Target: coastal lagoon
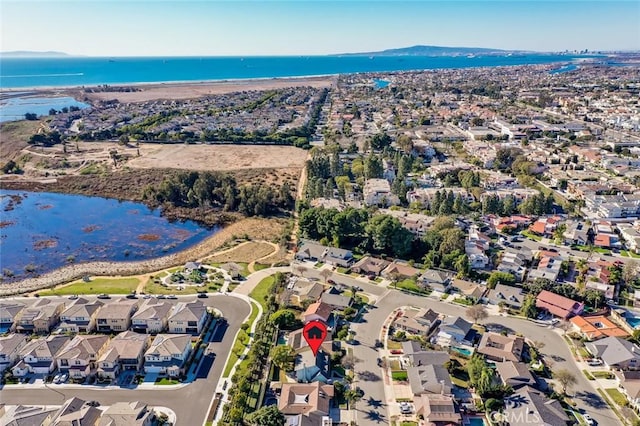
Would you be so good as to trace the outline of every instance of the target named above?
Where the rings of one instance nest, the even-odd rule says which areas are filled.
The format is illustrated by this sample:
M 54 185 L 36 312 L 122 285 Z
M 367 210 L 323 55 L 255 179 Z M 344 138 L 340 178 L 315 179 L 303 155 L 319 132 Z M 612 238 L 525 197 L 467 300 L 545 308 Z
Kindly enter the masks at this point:
M 19 120 L 23 120 L 26 113 L 34 113 L 38 116 L 48 115 L 51 108 L 59 111 L 64 108 L 75 107 L 82 109 L 89 107 L 87 103 L 79 102 L 71 97 L 35 97 L 27 96 L 23 97 L 19 96 L 0 100 L 0 122 Z
M 129 261 L 150 259 L 177 252 L 192 246 L 217 232 L 220 228 L 209 229 L 193 221 L 178 221 L 172 222 L 161 216 L 159 209 L 153 210 L 140 203 L 88 196 L 3 190 L 0 194 L 0 263 L 4 282 L 15 281 L 47 272 L 68 264 L 90 261 Z

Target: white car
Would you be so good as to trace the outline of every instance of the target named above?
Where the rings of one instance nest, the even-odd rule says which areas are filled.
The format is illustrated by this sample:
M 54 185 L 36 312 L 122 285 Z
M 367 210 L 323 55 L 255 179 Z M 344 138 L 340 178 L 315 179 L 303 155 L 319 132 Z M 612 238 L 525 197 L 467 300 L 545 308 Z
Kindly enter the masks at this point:
M 400 410 L 402 414 L 409 414 L 412 412 L 410 403 L 405 402 L 401 402 L 400 405 Z
M 53 383 L 59 384 L 57 383 L 61 383 L 60 382 L 62 375 L 63 374 L 57 374 L 54 376 Z
M 587 425 L 591 426 L 595 425 L 595 421 L 594 420 L 589 414 L 586 413 L 582 415 L 584 420 L 587 424 Z
M 69 376 L 67 373 L 65 373 L 61 375 L 60 379 L 60 383 L 64 383 L 68 380 Z
M 591 359 L 587 361 L 587 362 L 589 366 L 599 366 L 603 365 L 603 361 L 600 359 Z

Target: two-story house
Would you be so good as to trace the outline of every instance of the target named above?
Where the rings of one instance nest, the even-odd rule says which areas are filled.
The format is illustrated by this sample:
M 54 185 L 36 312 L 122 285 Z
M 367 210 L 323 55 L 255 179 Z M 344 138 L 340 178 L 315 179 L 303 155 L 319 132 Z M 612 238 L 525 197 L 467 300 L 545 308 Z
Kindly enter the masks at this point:
M 21 313 L 25 306 L 24 304 L 14 302 L 10 301 L 0 302 L 0 333 L 5 333 L 12 330 L 19 318 Z
M 62 350 L 71 339 L 69 336 L 61 335 L 52 335 L 45 338 L 40 338 L 32 340 L 25 345 L 21 350 L 19 354 L 21 359 L 12 369 L 13 375 L 17 377 L 23 377 L 28 374 L 40 374 L 45 375 L 54 371 L 57 365 L 56 358 Z
M 140 333 L 155 334 L 160 333 L 166 330 L 168 325 L 168 317 L 173 305 L 167 302 L 150 299 L 146 299 L 140 306 L 138 310 L 133 314 L 132 319 L 131 327 L 133 331 Z
M 191 341 L 191 335 L 185 334 L 158 334 L 153 341 L 151 345 L 145 353 L 145 358 L 144 369 L 147 374 L 151 373 L 164 374 L 173 377 L 177 377 L 184 372 L 184 366 L 192 350 Z
M 199 300 L 191 302 L 180 302 L 175 305 L 169 313 L 168 322 L 168 329 L 169 333 L 185 333 L 195 335 L 200 334 L 206 322 L 208 314 L 207 307 Z
M 138 300 L 123 299 L 104 305 L 99 311 L 96 316 L 96 331 L 108 333 L 118 333 L 129 329 L 132 315 L 138 307 Z
M 26 344 L 26 336 L 19 334 L 8 334 L 10 335 L 0 337 L 0 374 L 15 364 L 19 358 L 19 352 Z
M 132 331 L 126 331 L 117 335 L 109 341 L 107 347 L 98 360 L 98 368 L 97 372 L 99 377 L 107 379 L 115 379 L 121 371 L 128 370 L 137 371 L 141 371 L 144 361 L 145 352 L 149 345 L 150 339 L 150 335 L 136 333 Z
M 465 342 L 467 336 L 472 329 L 472 324 L 460 317 L 446 317 L 439 326 L 439 331 L 436 337 L 437 344 L 444 347 L 453 346 Z
M 70 377 L 74 379 L 84 379 L 94 374 L 97 366 L 97 361 L 106 349 L 109 341 L 109 337 L 104 335 L 76 335 L 70 342 L 66 344 L 57 357 L 57 365 L 61 372 L 68 372 Z
M 98 300 L 92 302 L 84 298 L 78 298 L 60 314 L 61 323 L 59 327 L 61 332 L 81 333 L 82 332 L 92 332 L 95 327 L 95 323 L 98 312 L 104 304 Z
M 64 302 L 46 298 L 42 298 L 30 307 L 25 308 L 16 324 L 16 331 L 23 333 L 49 333 L 54 326 L 59 322 L 60 315 L 63 311 L 65 306 Z
M 448 291 L 451 285 L 451 277 L 447 272 L 431 269 L 426 269 L 423 274 L 419 276 L 418 283 L 423 286 L 430 288 L 436 291 L 444 293 Z

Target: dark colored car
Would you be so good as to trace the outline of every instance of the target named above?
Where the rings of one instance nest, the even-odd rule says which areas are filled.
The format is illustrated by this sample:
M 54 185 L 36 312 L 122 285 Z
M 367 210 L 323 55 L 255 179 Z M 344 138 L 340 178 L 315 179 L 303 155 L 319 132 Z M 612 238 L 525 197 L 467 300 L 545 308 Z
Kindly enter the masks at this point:
M 208 297 L 207 293 L 203 292 L 199 293 L 198 293 L 197 297 L 200 298 L 206 298 Z

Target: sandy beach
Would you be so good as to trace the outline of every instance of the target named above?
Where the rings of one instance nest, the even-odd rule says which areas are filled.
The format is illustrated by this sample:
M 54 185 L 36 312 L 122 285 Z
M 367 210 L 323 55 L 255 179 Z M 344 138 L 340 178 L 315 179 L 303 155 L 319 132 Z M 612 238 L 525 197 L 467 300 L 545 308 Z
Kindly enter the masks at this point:
M 335 76 L 320 76 L 316 77 L 297 77 L 208 81 L 157 83 L 134 83 L 110 84 L 113 88 L 124 87 L 134 87 L 136 91 L 127 92 L 123 91 L 88 92 L 84 89 L 92 89 L 98 86 L 75 87 L 47 87 L 4 89 L 0 90 L 0 97 L 5 98 L 20 96 L 28 96 L 51 97 L 70 96 L 79 100 L 100 101 L 117 99 L 120 103 L 130 103 L 143 102 L 160 99 L 175 100 L 196 98 L 206 96 L 254 90 L 271 90 L 283 88 L 308 86 L 318 88 L 330 87 L 335 81 Z
M 273 239 L 274 229 L 279 227 L 275 221 L 264 219 L 251 218 L 242 220 L 226 227 L 211 237 L 188 249 L 178 253 L 144 261 L 126 262 L 92 262 L 69 265 L 34 278 L 27 279 L 11 283 L 0 283 L 0 297 L 26 293 L 70 282 L 85 276 L 125 276 L 138 275 L 153 272 L 172 267 L 181 265 L 187 262 L 203 258 L 211 254 L 235 236 L 241 236 L 246 234 L 255 239 Z

